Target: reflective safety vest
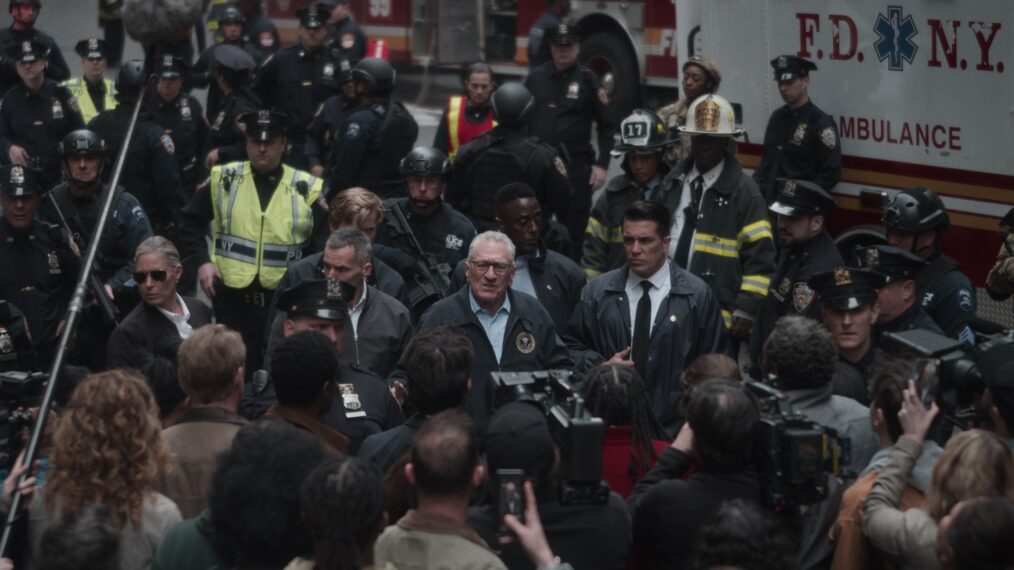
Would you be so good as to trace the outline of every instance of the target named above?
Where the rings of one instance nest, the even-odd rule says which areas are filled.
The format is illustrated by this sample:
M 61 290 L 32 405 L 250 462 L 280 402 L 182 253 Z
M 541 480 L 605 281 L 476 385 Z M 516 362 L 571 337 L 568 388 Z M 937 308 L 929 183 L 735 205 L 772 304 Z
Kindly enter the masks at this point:
M 466 103 L 466 98 L 462 96 L 452 96 L 449 100 L 447 119 L 447 126 L 449 137 L 449 157 L 453 158 L 460 147 L 482 134 L 491 130 L 496 124 L 493 118 L 492 108 L 488 107 L 486 121 L 478 124 L 469 122 L 466 118 L 464 111 Z
M 284 165 L 280 182 L 274 191 L 266 209 L 262 210 L 249 162 L 234 162 L 212 168 L 209 188 L 214 214 L 212 259 L 222 274 L 225 285 L 231 288 L 246 288 L 258 277 L 259 285 L 267 289 L 275 289 L 288 266 L 300 259 L 313 231 L 312 204 L 322 195 L 322 181 L 308 173 Z
M 86 124 L 100 112 L 93 101 L 83 78 L 72 78 L 65 81 L 62 85 L 68 88 L 73 96 L 77 99 L 84 123 Z M 104 79 L 105 89 L 105 110 L 113 110 L 117 105 L 114 95 L 114 87 L 112 81 L 108 79 Z

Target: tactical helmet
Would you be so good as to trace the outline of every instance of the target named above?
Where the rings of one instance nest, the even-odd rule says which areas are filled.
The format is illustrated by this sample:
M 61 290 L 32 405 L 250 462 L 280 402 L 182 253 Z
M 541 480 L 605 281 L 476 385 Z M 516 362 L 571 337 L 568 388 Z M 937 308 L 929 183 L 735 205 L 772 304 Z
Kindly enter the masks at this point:
M 714 94 L 706 94 L 696 99 L 688 108 L 686 125 L 678 128 L 678 132 L 693 135 L 704 135 L 720 137 L 734 137 L 742 134 L 744 130 L 735 128 L 735 113 L 729 102 L 721 96 Z
M 509 126 L 518 126 L 524 124 L 527 116 L 534 107 L 534 98 L 528 90 L 520 83 L 505 83 L 494 92 L 490 99 L 495 119 L 498 124 Z
M 615 158 L 619 158 L 634 150 L 639 154 L 651 154 L 662 153 L 667 145 L 671 143 L 667 135 L 667 130 L 661 119 L 652 111 L 641 109 L 635 109 L 629 116 L 622 121 L 619 129 L 620 141 L 610 153 Z
M 64 157 L 83 155 L 97 155 L 104 156 L 106 152 L 106 146 L 104 140 L 96 133 L 88 129 L 78 129 L 66 135 L 58 145 L 57 150 L 59 156 Z
M 394 88 L 396 73 L 390 63 L 384 59 L 371 57 L 362 59 L 356 64 L 352 70 L 352 79 L 364 82 L 367 94 L 381 94 L 388 93 Z
M 420 146 L 413 149 L 400 161 L 399 172 L 404 176 L 412 175 L 419 176 L 446 176 L 450 170 L 450 163 L 446 155 L 437 148 Z
M 133 100 L 138 97 L 143 87 L 145 78 L 144 63 L 142 60 L 131 60 L 124 62 L 117 75 L 115 82 L 116 98 L 121 101 L 128 100 Z
M 904 190 L 893 197 L 888 203 L 883 214 L 882 221 L 889 231 L 898 231 L 912 233 L 919 233 L 939 227 L 943 230 L 949 229 L 949 217 L 942 201 L 938 195 L 930 189 L 922 187 L 917 187 Z
M 240 10 L 233 5 L 226 5 L 218 19 L 219 25 L 229 23 L 237 23 L 242 24 L 247 20 Z

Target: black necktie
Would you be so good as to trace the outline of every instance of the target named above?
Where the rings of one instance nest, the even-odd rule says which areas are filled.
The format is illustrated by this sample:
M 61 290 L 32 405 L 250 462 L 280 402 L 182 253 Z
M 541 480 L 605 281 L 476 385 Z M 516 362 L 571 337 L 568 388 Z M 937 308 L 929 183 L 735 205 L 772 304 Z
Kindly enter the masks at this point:
M 698 212 L 698 208 L 703 190 L 703 177 L 699 175 L 690 184 L 691 195 L 689 203 L 684 209 L 684 222 L 678 242 L 674 260 L 681 268 L 687 269 L 687 263 L 695 229 Z
M 645 280 L 640 283 L 644 291 L 638 302 L 635 313 L 633 338 L 632 343 L 631 357 L 640 375 L 644 378 L 646 370 L 651 322 L 652 318 L 650 293 L 652 285 L 649 281 Z

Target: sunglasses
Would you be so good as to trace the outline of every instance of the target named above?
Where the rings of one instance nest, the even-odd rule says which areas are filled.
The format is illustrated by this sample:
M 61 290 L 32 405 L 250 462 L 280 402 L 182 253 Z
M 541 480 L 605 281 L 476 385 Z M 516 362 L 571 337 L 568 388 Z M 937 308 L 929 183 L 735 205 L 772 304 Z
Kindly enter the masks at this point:
M 156 282 L 162 282 L 166 280 L 168 276 L 167 272 L 163 270 L 157 270 L 149 272 L 133 272 L 132 276 L 135 282 L 139 284 L 142 284 L 146 282 L 149 275 Z

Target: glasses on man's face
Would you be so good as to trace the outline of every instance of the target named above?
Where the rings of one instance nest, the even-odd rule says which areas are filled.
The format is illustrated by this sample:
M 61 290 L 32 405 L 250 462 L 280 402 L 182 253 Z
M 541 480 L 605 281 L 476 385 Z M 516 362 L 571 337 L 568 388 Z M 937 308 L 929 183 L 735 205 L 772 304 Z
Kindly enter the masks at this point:
M 480 274 L 486 274 L 489 269 L 492 268 L 495 274 L 499 276 L 503 275 L 512 267 L 512 263 L 484 261 L 468 261 Z
M 162 270 L 157 270 L 149 272 L 135 272 L 131 274 L 136 283 L 141 284 L 145 283 L 149 274 L 155 282 L 162 282 L 166 280 L 168 275 L 166 271 Z

